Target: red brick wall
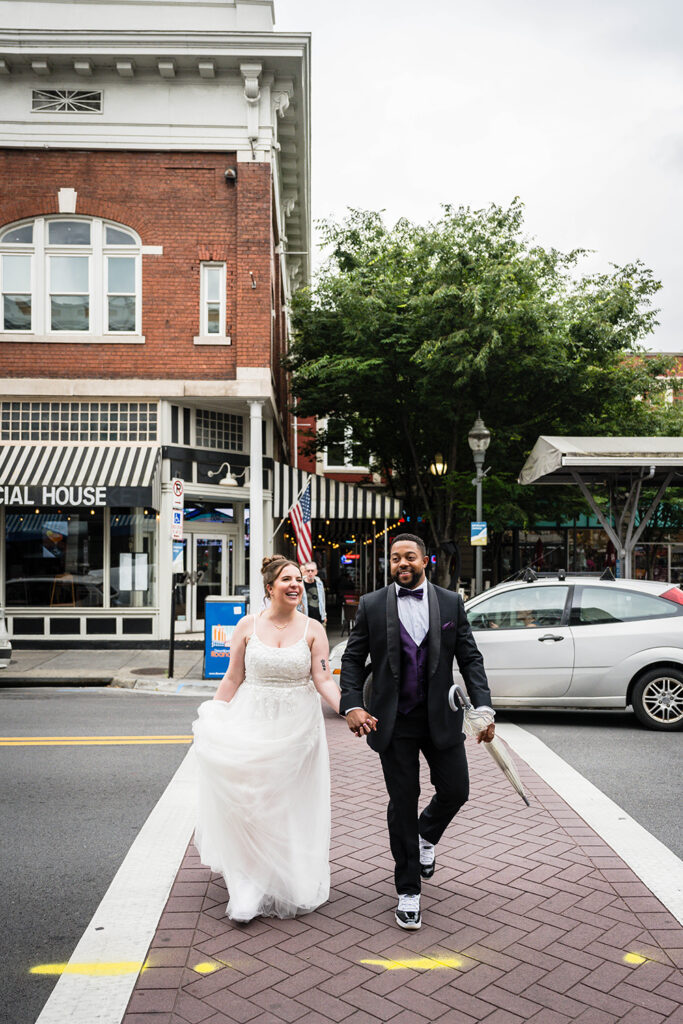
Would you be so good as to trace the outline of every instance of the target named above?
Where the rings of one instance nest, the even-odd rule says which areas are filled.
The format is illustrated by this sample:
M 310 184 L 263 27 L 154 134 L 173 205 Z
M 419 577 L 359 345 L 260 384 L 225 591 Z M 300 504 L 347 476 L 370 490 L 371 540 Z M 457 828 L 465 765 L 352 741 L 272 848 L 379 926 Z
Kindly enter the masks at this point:
M 235 366 L 266 366 L 270 364 L 272 236 L 272 195 L 270 166 L 259 163 L 236 164 L 234 154 L 206 153 L 154 153 L 0 149 L 0 226 L 25 217 L 58 213 L 57 191 L 64 186 L 78 191 L 77 214 L 108 218 L 137 230 L 144 245 L 163 246 L 163 256 L 143 255 L 142 331 L 146 338 L 146 345 L 1 343 L 0 350 L 0 377 L 63 376 L 66 366 L 70 377 L 218 379 L 235 378 Z M 229 347 L 194 346 L 193 339 L 199 332 L 200 262 L 206 260 L 227 261 L 227 329 L 234 343 Z M 227 167 L 237 167 L 237 182 L 226 184 L 224 174 Z

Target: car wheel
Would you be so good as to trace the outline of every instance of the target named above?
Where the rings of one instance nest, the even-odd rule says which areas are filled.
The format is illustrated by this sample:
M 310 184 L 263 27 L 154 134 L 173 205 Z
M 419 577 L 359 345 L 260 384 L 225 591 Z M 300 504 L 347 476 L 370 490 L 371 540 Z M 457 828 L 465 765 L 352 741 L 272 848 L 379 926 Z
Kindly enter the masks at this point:
M 647 727 L 660 730 L 673 731 L 683 728 L 683 671 L 672 668 L 652 669 L 641 677 L 634 687 L 631 700 L 636 717 Z

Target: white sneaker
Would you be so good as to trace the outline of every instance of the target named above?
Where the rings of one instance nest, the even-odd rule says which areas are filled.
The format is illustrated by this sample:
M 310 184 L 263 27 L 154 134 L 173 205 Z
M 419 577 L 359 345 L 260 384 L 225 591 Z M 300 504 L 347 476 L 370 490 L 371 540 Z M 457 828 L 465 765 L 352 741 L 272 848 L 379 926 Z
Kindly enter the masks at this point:
M 420 895 L 399 894 L 399 900 L 397 909 L 395 913 L 395 919 L 398 925 L 403 928 L 409 930 L 418 930 L 421 926 L 420 899 Z
M 431 878 L 435 870 L 435 846 L 419 836 L 419 849 L 420 873 L 423 878 Z

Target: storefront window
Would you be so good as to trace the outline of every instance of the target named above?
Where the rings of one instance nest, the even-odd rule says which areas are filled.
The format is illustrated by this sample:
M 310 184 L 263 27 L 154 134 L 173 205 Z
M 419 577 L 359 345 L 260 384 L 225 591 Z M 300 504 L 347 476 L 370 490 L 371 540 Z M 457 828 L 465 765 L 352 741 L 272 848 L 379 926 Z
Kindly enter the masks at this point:
M 157 571 L 156 556 L 156 514 L 152 509 L 111 508 L 110 515 L 111 554 L 110 558 L 111 606 L 130 607 L 149 607 L 155 605 Z
M 6 607 L 101 607 L 105 604 L 103 584 L 103 509 L 43 510 L 27 507 L 14 510 L 6 515 Z

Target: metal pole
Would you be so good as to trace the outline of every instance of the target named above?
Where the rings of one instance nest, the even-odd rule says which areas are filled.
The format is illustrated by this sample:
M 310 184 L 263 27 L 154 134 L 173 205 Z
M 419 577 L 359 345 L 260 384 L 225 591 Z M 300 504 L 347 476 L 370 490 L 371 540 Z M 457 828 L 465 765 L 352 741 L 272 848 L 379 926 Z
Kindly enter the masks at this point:
M 169 648 L 168 678 L 172 680 L 174 671 L 174 643 L 175 623 L 176 601 L 175 593 L 176 593 L 174 576 L 172 572 L 171 577 L 172 584 L 170 632 Z
M 476 521 L 481 523 L 483 514 L 482 505 L 482 482 L 483 478 L 482 469 L 484 458 L 484 452 L 473 452 L 476 470 L 475 488 L 476 486 Z M 481 593 L 483 589 L 483 551 L 481 546 L 475 547 L 475 594 Z
M 376 589 L 376 542 L 375 527 L 373 524 L 372 552 L 372 583 L 373 593 Z

